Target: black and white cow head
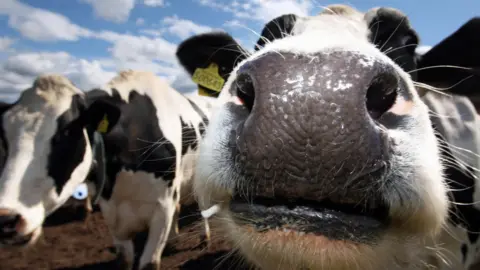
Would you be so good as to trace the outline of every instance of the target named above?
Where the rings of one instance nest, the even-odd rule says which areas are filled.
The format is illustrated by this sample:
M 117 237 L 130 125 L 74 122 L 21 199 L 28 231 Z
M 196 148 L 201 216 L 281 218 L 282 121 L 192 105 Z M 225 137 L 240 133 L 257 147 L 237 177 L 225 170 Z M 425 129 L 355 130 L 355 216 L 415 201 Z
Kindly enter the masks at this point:
M 362 13 L 346 6 L 336 5 L 315 17 L 284 16 L 267 25 L 263 32 L 268 39 L 251 55 L 242 54 L 241 50 L 221 49 L 239 46 L 235 41 L 213 48 L 214 40 L 228 40 L 226 33 L 210 33 L 188 39 L 179 46 L 177 56 L 188 72 L 226 58 L 242 60 L 233 69 L 220 94 L 204 139 L 201 144 L 195 182 L 196 196 L 202 208 L 218 207 L 218 221 L 248 260 L 263 269 L 396 269 L 401 268 L 416 269 L 422 267 L 422 238 L 439 232 L 446 220 L 448 209 L 447 191 L 437 143 L 426 106 L 416 92 L 410 72 L 415 68 L 415 49 L 418 38 L 405 15 L 394 9 L 378 8 Z
M 0 246 L 26 246 L 35 242 L 41 232 L 41 226 L 46 216 L 62 205 L 73 193 L 75 188 L 86 179 L 91 168 L 92 160 L 91 138 L 93 133 L 105 115 L 110 122 L 110 126 L 114 125 L 119 116 L 118 109 L 104 102 L 88 104 L 84 98 L 84 94 L 67 79 L 58 75 L 45 75 L 37 78 L 32 87 L 24 91 L 14 104 L 4 104 L 0 110 L 0 138 L 2 142 L 0 149 L 4 154 L 0 166 Z

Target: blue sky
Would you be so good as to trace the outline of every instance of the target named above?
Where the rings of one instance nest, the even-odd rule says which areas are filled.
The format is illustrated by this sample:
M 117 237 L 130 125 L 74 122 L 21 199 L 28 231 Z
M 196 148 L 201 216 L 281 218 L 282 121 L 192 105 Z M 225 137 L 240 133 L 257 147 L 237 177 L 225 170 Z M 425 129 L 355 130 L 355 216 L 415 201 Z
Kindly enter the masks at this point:
M 82 89 L 87 90 L 106 82 L 120 69 L 133 68 L 153 71 L 169 80 L 173 86 L 182 91 L 192 91 L 194 87 L 186 74 L 179 66 L 174 56 L 175 49 L 178 43 L 192 35 L 217 29 L 228 31 L 248 49 L 252 49 L 258 37 L 254 32 L 260 32 L 265 22 L 277 16 L 288 13 L 295 13 L 301 15 L 314 15 L 324 6 L 335 3 L 349 4 L 363 11 L 378 6 L 387 6 L 397 8 L 407 14 L 421 38 L 423 45 L 434 45 L 455 30 L 473 16 L 478 16 L 480 12 L 480 0 L 447 1 L 429 0 L 416 1 L 412 0 L 353 0 L 346 2 L 315 0 L 234 0 L 229 1 L 213 0 L 0 0 L 0 100 L 13 100 L 18 96 L 18 92 L 29 86 L 36 76 L 45 72 L 56 72 L 63 73 L 71 79 Z

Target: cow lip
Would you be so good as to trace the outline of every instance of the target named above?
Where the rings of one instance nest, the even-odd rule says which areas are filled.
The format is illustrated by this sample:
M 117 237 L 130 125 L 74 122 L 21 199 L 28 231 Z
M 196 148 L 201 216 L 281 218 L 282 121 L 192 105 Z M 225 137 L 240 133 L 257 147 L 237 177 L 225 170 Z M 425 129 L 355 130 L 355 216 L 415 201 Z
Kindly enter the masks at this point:
M 20 247 L 28 245 L 31 241 L 33 237 L 34 233 L 32 231 L 32 233 L 25 235 L 18 235 L 11 238 L 5 239 L 1 239 L 0 241 L 0 245 L 10 246 L 15 247 Z
M 258 233 L 275 230 L 283 232 L 295 232 L 301 235 L 311 235 L 324 236 L 333 240 L 347 240 L 365 243 L 373 241 L 389 224 L 388 209 L 383 203 L 370 204 L 370 206 L 363 204 L 353 204 L 335 203 L 328 200 L 318 201 L 295 200 L 280 198 L 273 198 L 256 197 L 248 201 L 236 195 L 230 202 L 229 209 L 236 224 L 246 225 L 253 228 Z

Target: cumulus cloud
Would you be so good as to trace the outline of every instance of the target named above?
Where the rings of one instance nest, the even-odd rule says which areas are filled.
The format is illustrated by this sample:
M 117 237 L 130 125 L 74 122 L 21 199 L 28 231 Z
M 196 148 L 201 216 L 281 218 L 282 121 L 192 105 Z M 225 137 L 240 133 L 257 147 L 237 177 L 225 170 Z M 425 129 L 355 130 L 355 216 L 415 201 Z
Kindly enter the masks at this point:
M 82 37 L 87 37 L 91 35 L 91 31 L 89 30 L 74 24 L 66 17 L 62 15 L 45 10 L 32 7 L 14 0 L 2 0 L 0 3 L 0 15 L 6 15 L 9 17 L 8 21 L 8 25 L 12 28 L 20 32 L 21 35 L 32 40 L 39 41 L 53 41 L 62 40 L 75 41 Z
M 144 0 L 144 4 L 148 6 L 155 7 L 160 7 L 165 5 L 165 1 L 163 0 Z
M 12 50 L 11 48 L 12 44 L 16 41 L 14 39 L 4 36 L 0 36 L 0 52 L 7 52 Z
M 39 53 L 22 53 L 11 56 L 0 66 L 0 92 L 2 93 L 0 99 L 12 102 L 17 98 L 21 91 L 29 87 L 38 75 L 46 73 L 59 73 L 69 77 L 81 90 L 89 90 L 105 83 L 115 75 L 114 72 L 106 70 L 99 61 L 91 61 L 77 58 L 65 52 L 58 52 L 50 53 L 41 52 Z
M 199 4 L 210 7 L 214 9 L 232 13 L 235 17 L 249 19 L 259 21 L 265 23 L 278 16 L 290 13 L 305 16 L 309 14 L 313 7 L 311 0 L 278 0 L 274 1 L 268 0 L 235 0 L 227 4 L 222 3 L 217 0 L 196 0 Z
M 136 23 L 137 26 L 141 26 L 141 25 L 145 24 L 145 20 L 142 18 L 137 18 Z
M 80 0 L 83 2 L 87 3 L 91 5 L 94 11 L 95 15 L 105 20 L 117 23 L 121 23 L 127 21 L 131 12 L 135 5 L 135 0 Z
M 211 31 L 212 29 L 211 27 L 197 24 L 192 21 L 184 19 L 181 19 L 176 15 L 172 16 L 163 18 L 163 23 L 166 27 L 166 31 L 173 35 L 174 35 L 182 39 L 184 39 L 194 34 L 198 34 Z
M 224 23 L 223 25 L 224 27 L 233 28 L 244 26 L 245 24 L 240 21 L 236 19 L 232 19 L 234 20 L 229 20 Z
M 196 91 L 196 86 L 177 61 L 175 54 L 177 44 L 168 41 L 160 36 L 167 32 L 179 38 L 185 38 L 191 35 L 212 30 L 211 27 L 200 25 L 173 15 L 162 20 L 158 30 L 140 30 L 141 35 L 123 34 L 111 31 L 99 31 L 87 29 L 73 23 L 65 16 L 24 4 L 14 0 L 0 0 L 0 15 L 7 15 L 10 27 L 17 30 L 24 37 L 38 42 L 53 41 L 76 41 L 82 38 L 86 38 L 102 40 L 108 43 L 108 55 L 101 59 L 92 60 L 79 58 L 62 51 L 52 52 L 15 52 L 9 49 L 14 41 L 7 37 L 0 37 L 0 51 L 8 51 L 7 58 L 0 65 L 0 99 L 10 101 L 16 99 L 21 91 L 30 86 L 34 79 L 42 73 L 60 73 L 68 77 L 81 89 L 90 89 L 104 83 L 114 76 L 116 72 L 126 69 L 134 69 L 151 71 L 168 80 L 174 88 L 182 92 L 189 92 Z M 79 0 L 92 3 L 98 0 Z M 100 8 L 103 4 L 93 4 Z M 105 0 L 101 0 L 102 3 L 109 2 Z M 142 20 L 136 22 L 141 24 Z

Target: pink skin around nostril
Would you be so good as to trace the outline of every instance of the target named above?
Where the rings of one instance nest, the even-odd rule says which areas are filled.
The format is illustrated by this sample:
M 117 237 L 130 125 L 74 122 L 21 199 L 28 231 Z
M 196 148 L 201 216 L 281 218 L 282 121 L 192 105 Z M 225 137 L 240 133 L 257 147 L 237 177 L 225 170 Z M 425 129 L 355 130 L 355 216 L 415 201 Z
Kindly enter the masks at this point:
M 411 113 L 413 107 L 413 103 L 414 102 L 405 100 L 403 97 L 399 96 L 398 96 L 394 104 L 388 111 L 389 112 L 391 112 L 397 115 L 406 115 Z
M 237 105 L 244 105 L 244 103 L 238 96 L 234 96 L 233 99 L 233 103 Z
M 22 217 L 21 216 L 17 223 L 15 228 L 17 232 L 17 233 L 21 234 L 25 231 L 26 227 L 26 222 L 24 218 Z

